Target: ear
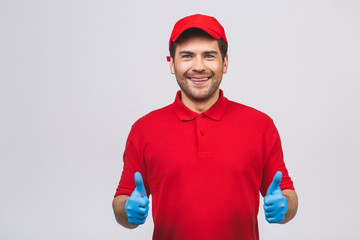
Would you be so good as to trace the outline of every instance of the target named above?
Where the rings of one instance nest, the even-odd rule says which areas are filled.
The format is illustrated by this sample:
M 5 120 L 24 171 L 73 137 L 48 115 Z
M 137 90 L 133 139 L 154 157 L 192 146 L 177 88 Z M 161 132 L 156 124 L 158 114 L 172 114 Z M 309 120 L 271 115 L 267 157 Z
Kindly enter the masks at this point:
M 223 74 L 226 74 L 227 73 L 228 63 L 228 55 L 227 53 L 224 59 L 223 66 Z
M 175 74 L 174 64 L 174 60 L 171 56 L 170 59 L 170 66 L 171 74 Z

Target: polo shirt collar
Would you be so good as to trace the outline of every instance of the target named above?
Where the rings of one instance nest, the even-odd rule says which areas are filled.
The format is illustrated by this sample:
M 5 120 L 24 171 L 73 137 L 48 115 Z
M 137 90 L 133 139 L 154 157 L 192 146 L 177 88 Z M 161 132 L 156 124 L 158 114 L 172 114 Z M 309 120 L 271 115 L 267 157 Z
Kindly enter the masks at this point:
M 223 96 L 223 92 L 220 88 L 220 97 L 218 101 L 209 109 L 201 114 L 195 112 L 186 107 L 181 101 L 181 92 L 180 90 L 177 92 L 175 100 L 173 104 L 172 104 L 176 113 L 180 120 L 186 121 L 195 119 L 197 116 L 201 115 L 205 115 L 210 118 L 214 120 L 220 120 L 224 113 L 226 109 L 227 104 L 229 100 L 225 97 Z

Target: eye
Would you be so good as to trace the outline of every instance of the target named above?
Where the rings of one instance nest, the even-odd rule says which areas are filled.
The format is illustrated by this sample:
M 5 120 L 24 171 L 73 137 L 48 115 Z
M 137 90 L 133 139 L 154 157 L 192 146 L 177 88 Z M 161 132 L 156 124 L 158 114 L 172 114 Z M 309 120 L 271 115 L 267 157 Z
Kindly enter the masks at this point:
M 182 54 L 181 58 L 186 58 L 184 59 L 191 58 L 191 55 L 187 54 L 183 55 Z
M 204 58 L 212 59 L 210 58 L 215 58 L 215 56 L 210 54 L 208 54 L 204 56 L 206 57 Z

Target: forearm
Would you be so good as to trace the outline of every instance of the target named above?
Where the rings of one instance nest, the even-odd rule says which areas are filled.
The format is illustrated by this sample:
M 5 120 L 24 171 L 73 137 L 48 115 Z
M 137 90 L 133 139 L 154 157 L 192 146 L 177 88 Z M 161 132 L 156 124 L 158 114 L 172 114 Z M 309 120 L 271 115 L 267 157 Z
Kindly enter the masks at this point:
M 294 190 L 286 189 L 282 191 L 282 194 L 286 197 L 287 201 L 287 212 L 286 212 L 284 220 L 281 222 L 279 223 L 283 224 L 288 222 L 293 218 L 295 217 L 297 211 L 298 205 L 298 200 L 296 192 Z
M 127 214 L 125 210 L 125 203 L 129 196 L 125 195 L 120 195 L 116 197 L 113 200 L 112 204 L 115 216 L 116 219 L 119 224 L 127 228 L 132 229 L 137 227 L 137 225 L 134 225 L 128 222 L 128 218 Z

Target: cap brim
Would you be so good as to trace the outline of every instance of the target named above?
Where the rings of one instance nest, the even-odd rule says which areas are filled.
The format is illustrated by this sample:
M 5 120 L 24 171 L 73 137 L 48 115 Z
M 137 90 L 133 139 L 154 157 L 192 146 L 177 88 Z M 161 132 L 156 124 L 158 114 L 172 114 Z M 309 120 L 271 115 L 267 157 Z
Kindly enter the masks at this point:
M 185 32 L 185 31 L 189 29 L 196 28 L 200 29 L 204 31 L 214 38 L 216 39 L 220 39 L 221 37 L 221 36 L 212 30 L 203 26 L 193 25 L 190 27 L 186 27 L 178 31 L 178 33 L 170 40 L 173 42 L 174 42 L 179 38 L 181 34 Z

